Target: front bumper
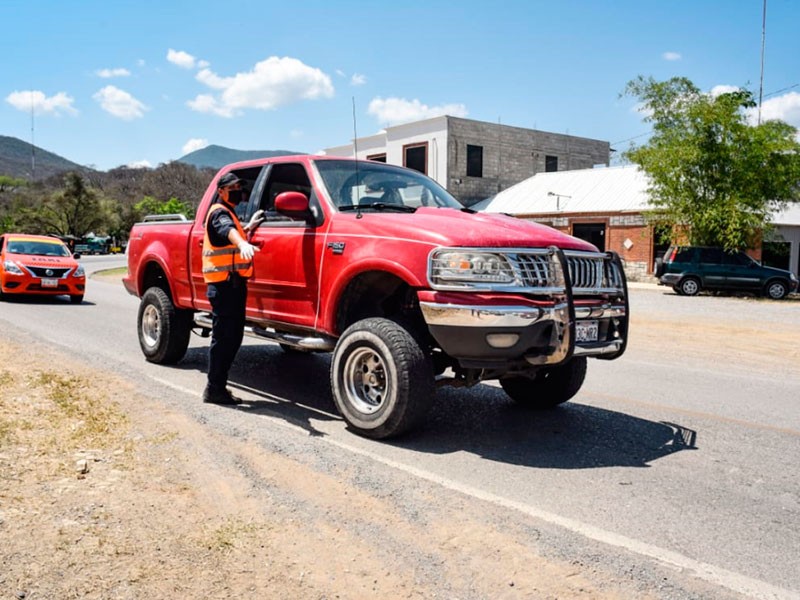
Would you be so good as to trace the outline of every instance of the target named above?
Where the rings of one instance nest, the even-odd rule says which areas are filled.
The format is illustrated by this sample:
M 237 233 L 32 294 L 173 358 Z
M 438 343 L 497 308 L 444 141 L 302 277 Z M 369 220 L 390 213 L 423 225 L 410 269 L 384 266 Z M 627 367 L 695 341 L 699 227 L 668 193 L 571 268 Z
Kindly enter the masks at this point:
M 431 334 L 445 353 L 454 358 L 464 367 L 496 368 L 510 362 L 523 360 L 532 365 L 552 365 L 564 362 L 573 356 L 589 356 L 613 360 L 622 355 L 626 347 L 629 319 L 627 286 L 620 263 L 621 285 L 616 292 L 574 299 L 568 269 L 564 269 L 566 281 L 562 290 L 548 290 L 543 294 L 472 294 L 465 292 L 439 292 L 426 290 L 418 292 L 422 314 Z M 591 342 L 577 334 L 591 330 Z M 620 260 L 614 255 L 610 260 Z
M 79 296 L 85 293 L 85 277 L 75 277 L 68 274 L 63 277 L 53 279 L 33 277 L 29 275 L 19 275 L 7 273 L 3 276 L 1 292 L 5 294 L 19 294 L 42 295 L 62 295 Z

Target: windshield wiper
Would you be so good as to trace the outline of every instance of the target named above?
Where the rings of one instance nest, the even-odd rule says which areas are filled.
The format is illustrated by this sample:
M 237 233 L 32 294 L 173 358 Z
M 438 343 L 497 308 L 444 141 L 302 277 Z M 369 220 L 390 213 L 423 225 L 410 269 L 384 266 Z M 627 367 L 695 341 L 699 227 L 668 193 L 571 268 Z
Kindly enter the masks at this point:
M 371 203 L 362 205 L 348 205 L 339 207 L 339 211 L 359 211 L 367 209 L 384 210 L 411 213 L 416 212 L 416 207 L 380 202 Z

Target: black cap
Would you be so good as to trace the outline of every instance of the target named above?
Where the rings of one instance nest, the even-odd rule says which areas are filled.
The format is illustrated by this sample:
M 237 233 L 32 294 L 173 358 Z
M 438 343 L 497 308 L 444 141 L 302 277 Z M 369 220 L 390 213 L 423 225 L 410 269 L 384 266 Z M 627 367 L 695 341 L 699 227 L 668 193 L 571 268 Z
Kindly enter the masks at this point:
M 238 177 L 232 172 L 229 172 L 224 175 L 218 180 L 217 184 L 218 188 L 223 188 L 234 185 L 238 183 L 240 184 L 242 180 Z

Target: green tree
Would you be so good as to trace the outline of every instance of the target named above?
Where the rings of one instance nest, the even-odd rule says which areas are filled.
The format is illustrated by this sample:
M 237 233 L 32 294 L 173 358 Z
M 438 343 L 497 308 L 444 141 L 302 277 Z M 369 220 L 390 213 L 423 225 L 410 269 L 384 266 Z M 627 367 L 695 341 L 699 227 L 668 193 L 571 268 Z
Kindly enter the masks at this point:
M 134 209 L 140 218 L 149 214 L 183 214 L 190 218 L 194 217 L 194 210 L 192 206 L 173 197 L 166 201 L 162 201 L 150 196 L 145 196 L 142 200 L 134 205 Z
M 114 226 L 115 220 L 114 201 L 102 198 L 96 190 L 87 186 L 82 176 L 74 172 L 69 172 L 64 178 L 63 188 L 44 198 L 39 206 L 25 210 L 22 220 L 26 230 L 32 233 L 42 233 L 81 238 L 90 233 L 101 234 Z
M 721 246 L 729 251 L 751 248 L 768 227 L 773 213 L 800 198 L 800 148 L 794 127 L 777 120 L 751 125 L 748 121 L 748 111 L 755 107 L 752 93 L 743 89 L 715 96 L 703 93 L 687 78 L 675 78 L 662 82 L 640 76 L 628 83 L 622 95 L 639 99 L 645 122 L 652 123 L 653 132 L 647 143 L 626 151 L 625 157 L 642 168 L 651 178 L 650 190 L 654 221 L 685 234 L 692 244 Z

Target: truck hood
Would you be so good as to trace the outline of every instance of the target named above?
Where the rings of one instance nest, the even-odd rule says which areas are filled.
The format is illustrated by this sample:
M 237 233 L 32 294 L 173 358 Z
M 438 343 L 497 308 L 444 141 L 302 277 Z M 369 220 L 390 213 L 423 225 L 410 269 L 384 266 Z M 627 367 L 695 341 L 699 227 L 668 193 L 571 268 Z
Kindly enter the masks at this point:
M 544 225 L 496 213 L 486 213 L 447 208 L 420 207 L 414 214 L 387 212 L 364 212 L 363 217 L 372 233 L 392 237 L 407 237 L 443 246 L 495 247 L 499 248 L 518 247 L 546 247 L 554 245 L 560 248 L 587 251 L 597 251 L 596 247 L 589 243 Z

